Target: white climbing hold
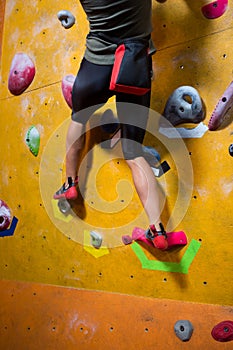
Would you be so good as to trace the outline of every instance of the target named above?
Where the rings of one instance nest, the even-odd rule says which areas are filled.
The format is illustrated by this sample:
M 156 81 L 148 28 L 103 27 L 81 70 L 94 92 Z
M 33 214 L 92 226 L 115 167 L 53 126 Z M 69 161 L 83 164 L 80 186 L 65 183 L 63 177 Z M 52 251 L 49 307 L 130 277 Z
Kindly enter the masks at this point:
M 92 243 L 93 247 L 98 248 L 100 248 L 102 244 L 102 236 L 100 235 L 101 234 L 95 231 L 91 231 L 90 233 L 91 237 L 91 245 Z

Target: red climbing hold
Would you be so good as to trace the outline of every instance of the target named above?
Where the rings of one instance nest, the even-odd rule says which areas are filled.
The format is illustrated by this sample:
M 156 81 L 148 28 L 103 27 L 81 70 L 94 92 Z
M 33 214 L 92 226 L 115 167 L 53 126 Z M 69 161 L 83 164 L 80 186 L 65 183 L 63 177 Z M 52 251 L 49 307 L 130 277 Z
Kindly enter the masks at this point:
M 11 213 L 9 208 L 7 204 L 2 200 L 0 200 L 0 231 L 6 230 L 9 227 L 11 219 Z
M 227 9 L 228 5 L 228 0 L 218 0 L 209 3 L 203 6 L 202 9 L 201 9 L 204 16 L 209 19 L 214 19 L 219 17 L 223 15 Z
M 220 342 L 227 342 L 233 340 L 233 321 L 228 320 L 226 321 L 221 322 L 214 327 L 211 332 L 212 337 L 216 340 Z
M 34 64 L 28 55 L 23 53 L 16 53 L 12 61 L 8 80 L 8 88 L 10 92 L 14 95 L 19 95 L 23 93 L 29 86 L 33 80 L 35 75 L 35 68 Z
M 75 76 L 71 74 L 67 75 L 62 79 L 62 92 L 65 99 L 69 107 L 72 108 L 72 90 L 75 78 Z

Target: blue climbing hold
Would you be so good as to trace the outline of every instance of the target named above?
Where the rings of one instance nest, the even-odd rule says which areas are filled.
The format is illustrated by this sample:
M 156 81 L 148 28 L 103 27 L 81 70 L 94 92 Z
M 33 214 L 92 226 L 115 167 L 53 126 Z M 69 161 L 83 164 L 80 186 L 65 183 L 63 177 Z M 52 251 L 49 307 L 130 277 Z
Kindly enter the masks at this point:
M 233 145 L 232 143 L 229 147 L 229 153 L 232 157 L 233 155 Z
M 159 161 L 161 160 L 161 156 L 160 155 L 155 148 L 154 148 L 150 146 L 143 146 L 143 152 L 152 156 L 156 158 L 158 162 Z

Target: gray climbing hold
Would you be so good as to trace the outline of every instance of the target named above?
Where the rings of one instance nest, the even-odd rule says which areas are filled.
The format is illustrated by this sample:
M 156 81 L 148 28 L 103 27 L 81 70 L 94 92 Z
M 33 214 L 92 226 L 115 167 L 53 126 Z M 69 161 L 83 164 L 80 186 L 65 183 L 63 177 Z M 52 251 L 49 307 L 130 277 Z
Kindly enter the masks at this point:
M 93 246 L 93 247 L 97 248 L 97 249 L 101 247 L 102 243 L 102 237 L 99 233 L 95 231 L 91 231 L 90 233 L 91 237 L 91 243 Z
M 174 126 L 184 123 L 198 123 L 205 119 L 205 109 L 202 100 L 199 95 L 196 89 L 190 86 L 181 86 L 173 91 L 168 100 L 166 104 L 164 109 L 163 116 Z M 161 124 L 166 124 L 165 121 L 161 120 Z
M 68 201 L 64 198 L 65 199 L 61 198 L 63 199 L 59 199 L 58 203 L 58 207 L 60 211 L 64 214 L 68 214 L 70 212 L 71 208 L 71 207 Z
M 57 13 L 57 16 L 61 23 L 64 28 L 68 29 L 72 27 L 75 23 L 75 18 L 71 12 L 66 10 L 62 10 Z
M 174 330 L 176 334 L 179 339 L 185 342 L 185 341 L 189 341 L 192 335 L 193 331 L 193 327 L 192 323 L 188 320 L 180 320 L 175 323 Z

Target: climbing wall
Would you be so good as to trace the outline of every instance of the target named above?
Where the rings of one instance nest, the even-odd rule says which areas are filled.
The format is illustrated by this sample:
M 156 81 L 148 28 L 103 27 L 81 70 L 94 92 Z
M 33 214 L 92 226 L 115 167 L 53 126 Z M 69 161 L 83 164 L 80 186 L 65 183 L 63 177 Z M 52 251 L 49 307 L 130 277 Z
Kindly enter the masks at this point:
M 233 1 L 216 1 L 214 6 L 208 1 L 201 0 L 153 1 L 153 38 L 157 51 L 153 58 L 153 71 L 151 108 L 144 146 L 155 148 L 161 158 L 160 162 L 168 165 L 164 173 L 155 172 L 162 198 L 162 218 L 167 231 L 184 231 L 188 239 L 187 244 L 164 252 L 137 242 L 125 245 L 121 237 L 131 235 L 134 227 L 147 228 L 147 219 L 134 188 L 130 172 L 122 158 L 120 142 L 110 148 L 109 135 L 101 126 L 102 115 L 109 109 L 116 113 L 113 98 L 95 114 L 88 125 L 86 143 L 80 168 L 80 195 L 69 210 L 64 212 L 51 197 L 64 180 L 65 137 L 70 117 L 70 108 L 67 93 L 81 61 L 88 27 L 84 13 L 78 1 L 39 1 L 1 0 L 1 66 L 0 115 L 1 119 L 0 255 L 0 349 L 107 349 L 155 349 L 200 349 L 232 349 L 233 342 L 217 342 L 211 334 L 213 327 L 223 321 L 233 321 L 232 243 L 233 227 L 233 162 L 232 151 L 233 137 L 232 92 L 228 89 L 233 79 Z M 195 87 L 202 100 L 205 119 L 197 123 L 187 122 L 171 128 L 160 128 L 160 117 L 171 94 L 179 87 Z M 188 345 L 176 336 L 174 326 L 178 320 L 189 320 L 194 329 Z M 68 28 L 63 25 L 56 14 L 67 9 L 75 18 L 75 24 Z M 210 128 L 210 119 L 219 101 L 223 104 L 217 128 Z M 21 87 L 17 73 L 28 66 L 26 86 Z M 103 239 L 101 246 L 97 249 L 91 236 L 93 232 Z M 231 330 L 225 327 L 225 338 Z M 18 64 L 23 57 L 24 67 Z

